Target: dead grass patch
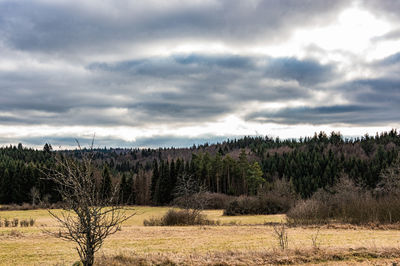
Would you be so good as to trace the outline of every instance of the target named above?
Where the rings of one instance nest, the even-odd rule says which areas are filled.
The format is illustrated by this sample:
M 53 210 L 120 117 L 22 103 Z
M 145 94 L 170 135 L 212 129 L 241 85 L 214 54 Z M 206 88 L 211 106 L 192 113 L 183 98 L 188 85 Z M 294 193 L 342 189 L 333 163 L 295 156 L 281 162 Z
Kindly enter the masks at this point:
M 97 258 L 97 265 L 101 266 L 110 265 L 114 266 L 133 265 L 288 265 L 326 263 L 358 263 L 366 261 L 379 261 L 394 262 L 399 260 L 400 256 L 400 249 L 395 249 L 369 250 L 365 248 L 342 250 L 338 249 L 332 250 L 306 250 L 266 251 L 238 251 L 216 252 L 204 254 L 195 253 L 193 254 L 175 254 L 171 253 L 167 254 L 156 253 L 138 254 L 132 253 L 120 254 L 112 256 L 103 255 Z

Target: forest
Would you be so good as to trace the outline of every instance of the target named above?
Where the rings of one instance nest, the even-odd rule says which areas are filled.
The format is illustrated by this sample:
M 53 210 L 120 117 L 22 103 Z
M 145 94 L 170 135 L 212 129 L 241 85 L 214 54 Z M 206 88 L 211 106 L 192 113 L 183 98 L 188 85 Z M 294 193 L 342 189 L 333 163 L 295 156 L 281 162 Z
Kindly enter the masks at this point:
M 42 150 L 26 148 L 22 144 L 0 148 L 0 204 L 14 204 L 31 203 L 37 200 L 54 203 L 60 199 L 51 180 L 46 179 L 46 171 L 56 167 L 54 158 L 55 154 L 72 157 L 78 160 L 85 152 L 94 152 L 96 171 L 94 179 L 101 190 L 107 193 L 112 184 L 119 184 L 121 202 L 126 204 L 149 205 L 168 205 L 176 198 L 175 188 L 180 179 L 189 176 L 203 186 L 207 191 L 235 196 L 244 195 L 254 196 L 267 189 L 277 180 L 284 180 L 294 188 L 296 194 L 305 199 L 309 198 L 319 189 L 326 189 L 336 184 L 341 177 L 346 176 L 358 186 L 369 189 L 374 189 L 381 179 L 380 173 L 391 165 L 399 155 L 400 143 L 400 133 L 394 130 L 372 136 L 366 135 L 359 138 L 344 138 L 338 131 L 327 134 L 323 132 L 316 133 L 311 137 L 282 140 L 278 138 L 248 136 L 215 144 L 206 144 L 184 148 L 135 149 L 107 148 L 89 150 L 73 150 L 53 151 L 51 144 L 45 144 Z

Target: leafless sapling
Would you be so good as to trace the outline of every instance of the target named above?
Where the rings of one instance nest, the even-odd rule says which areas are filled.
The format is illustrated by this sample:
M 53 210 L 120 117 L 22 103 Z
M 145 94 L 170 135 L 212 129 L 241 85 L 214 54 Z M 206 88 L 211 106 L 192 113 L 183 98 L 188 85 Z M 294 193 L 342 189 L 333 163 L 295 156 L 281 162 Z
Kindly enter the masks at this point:
M 49 171 L 46 176 L 56 184 L 57 188 L 62 200 L 62 209 L 61 213 L 48 209 L 50 214 L 59 224 L 61 228 L 59 232 L 52 234 L 65 240 L 71 241 L 77 244 L 76 248 L 81 260 L 84 265 L 93 265 L 95 252 L 100 249 L 104 241 L 108 236 L 117 232 L 120 228 L 122 223 L 134 215 L 134 213 L 128 214 L 126 208 L 118 203 L 118 185 L 113 185 L 110 195 L 104 197 L 96 184 L 94 173 L 95 168 L 93 162 L 93 141 L 89 150 L 83 151 L 77 140 L 78 147 L 81 157 L 79 160 L 68 156 L 54 156 L 58 167 Z

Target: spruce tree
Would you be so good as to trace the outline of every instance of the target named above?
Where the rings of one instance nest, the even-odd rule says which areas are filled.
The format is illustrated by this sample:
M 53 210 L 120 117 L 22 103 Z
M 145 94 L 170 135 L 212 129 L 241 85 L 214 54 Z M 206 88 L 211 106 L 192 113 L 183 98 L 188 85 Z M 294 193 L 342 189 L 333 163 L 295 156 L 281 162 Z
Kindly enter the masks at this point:
M 119 202 L 122 204 L 127 203 L 127 199 L 128 195 L 125 193 L 127 184 L 126 175 L 124 172 L 122 175 L 120 184 L 119 189 Z
M 126 199 L 128 204 L 135 204 L 136 202 L 136 194 L 134 188 L 134 182 L 132 174 L 129 174 L 128 178 L 127 176 L 127 181 L 126 186 L 124 191 L 124 195 L 127 195 Z
M 104 199 L 109 198 L 111 195 L 112 190 L 111 192 L 112 183 L 110 173 L 108 168 L 106 164 L 105 166 L 102 173 L 102 179 L 100 188 L 101 194 Z
M 153 170 L 151 182 L 151 201 L 155 204 L 157 204 L 158 200 L 157 198 L 159 193 L 159 185 L 158 187 L 160 175 L 159 167 L 157 162 L 158 161 L 154 159 L 153 164 Z

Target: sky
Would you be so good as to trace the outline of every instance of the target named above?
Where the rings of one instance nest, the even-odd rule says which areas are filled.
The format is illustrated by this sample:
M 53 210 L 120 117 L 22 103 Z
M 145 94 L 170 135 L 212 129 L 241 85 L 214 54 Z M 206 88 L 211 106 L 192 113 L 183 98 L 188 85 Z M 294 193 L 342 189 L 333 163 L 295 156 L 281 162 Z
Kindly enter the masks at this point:
M 47 142 L 57 149 L 75 147 L 75 138 L 85 145 L 95 136 L 95 147 L 183 147 L 206 142 L 217 142 L 247 135 L 279 137 L 283 139 L 310 136 L 319 131 L 339 131 L 345 136 L 360 136 L 400 128 L 400 1 L 394 0 L 325 1 L 309 0 L 167 0 L 78 0 L 0 0 L 0 146 L 22 142 L 25 146 L 41 148 Z

